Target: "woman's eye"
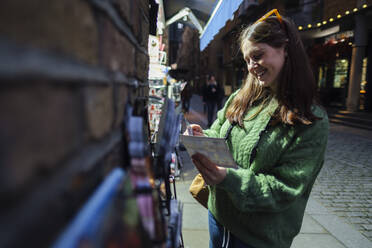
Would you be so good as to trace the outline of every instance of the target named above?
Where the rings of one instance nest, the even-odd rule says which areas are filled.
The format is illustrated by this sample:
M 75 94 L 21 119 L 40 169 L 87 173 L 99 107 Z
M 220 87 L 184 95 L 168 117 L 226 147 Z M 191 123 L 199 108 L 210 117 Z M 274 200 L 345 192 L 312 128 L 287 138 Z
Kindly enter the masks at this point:
M 251 57 L 253 58 L 252 59 L 255 61 L 259 60 L 261 57 L 261 55 L 255 55 Z

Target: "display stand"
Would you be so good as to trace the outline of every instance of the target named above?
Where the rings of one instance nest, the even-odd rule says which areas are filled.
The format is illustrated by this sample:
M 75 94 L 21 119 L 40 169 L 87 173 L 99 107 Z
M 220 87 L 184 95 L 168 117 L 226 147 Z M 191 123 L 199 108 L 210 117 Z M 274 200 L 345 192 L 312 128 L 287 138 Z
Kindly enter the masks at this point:
M 174 176 L 170 166 L 178 139 L 180 128 L 181 114 L 176 114 L 173 100 L 165 98 L 161 108 L 162 114 L 159 121 L 156 143 L 150 146 L 149 139 L 145 134 L 146 125 L 143 117 L 132 115 L 132 108 L 127 106 L 123 126 L 123 144 L 124 164 L 119 165 L 108 174 L 101 184 L 67 227 L 62 232 L 52 247 L 136 247 L 140 248 L 155 247 L 179 248 L 183 247 L 182 232 L 182 216 L 183 204 L 177 200 Z M 173 182 L 173 190 L 170 189 Z

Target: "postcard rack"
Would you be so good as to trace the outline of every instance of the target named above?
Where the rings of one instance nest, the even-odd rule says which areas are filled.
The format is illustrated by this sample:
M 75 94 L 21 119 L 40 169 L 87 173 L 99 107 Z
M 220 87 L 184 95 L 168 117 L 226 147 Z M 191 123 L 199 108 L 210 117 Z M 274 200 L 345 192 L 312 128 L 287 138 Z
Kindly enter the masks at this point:
M 160 120 L 157 138 L 157 142 L 150 145 L 149 138 L 145 135 L 147 127 L 144 116 L 134 116 L 132 109 L 128 103 L 122 127 L 123 136 L 122 145 L 124 157 L 124 164 L 118 166 L 110 171 L 88 200 L 73 219 L 61 233 L 52 246 L 53 248 L 72 247 L 156 247 L 178 248 L 183 247 L 182 232 L 182 216 L 183 204 L 176 199 L 176 190 L 174 177 L 170 168 L 171 159 L 177 143 L 180 126 L 181 116 L 174 111 L 174 104 L 172 100 L 165 99 L 162 109 L 162 115 Z

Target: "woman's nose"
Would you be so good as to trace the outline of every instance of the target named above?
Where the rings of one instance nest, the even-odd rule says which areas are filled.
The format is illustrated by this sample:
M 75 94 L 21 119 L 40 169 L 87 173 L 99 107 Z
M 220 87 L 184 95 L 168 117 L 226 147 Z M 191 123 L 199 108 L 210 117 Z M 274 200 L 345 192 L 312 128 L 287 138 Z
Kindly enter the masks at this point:
M 252 63 L 252 67 L 256 68 L 257 66 L 258 68 L 258 63 L 259 62 L 255 61 L 250 62 Z
M 254 69 L 258 67 L 258 63 L 255 61 L 249 61 L 251 62 L 247 63 L 248 67 L 248 70 L 250 70 Z

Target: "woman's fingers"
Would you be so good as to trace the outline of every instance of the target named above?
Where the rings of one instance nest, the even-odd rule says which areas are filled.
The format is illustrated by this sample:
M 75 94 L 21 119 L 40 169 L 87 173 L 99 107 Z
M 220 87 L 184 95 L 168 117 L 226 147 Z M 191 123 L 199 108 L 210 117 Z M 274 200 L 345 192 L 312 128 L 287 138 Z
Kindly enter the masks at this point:
M 202 136 L 205 136 L 203 132 L 203 130 L 200 125 L 194 124 L 192 124 L 190 125 L 191 129 L 190 131 L 188 127 L 183 134 L 184 135 Z
M 216 165 L 212 162 L 209 160 L 209 158 L 204 155 L 200 153 L 194 153 L 196 154 L 192 155 L 192 158 L 196 160 L 200 161 L 201 164 L 204 165 L 205 168 L 209 170 L 215 170 L 217 166 L 218 165 Z
M 202 129 L 200 125 L 196 124 L 192 124 L 190 125 L 194 131 L 197 131 L 202 132 Z
M 201 165 L 199 161 L 192 159 L 192 161 L 198 170 L 201 174 L 207 185 L 213 185 L 212 181 L 214 181 L 210 178 L 210 174 L 203 165 Z
M 196 136 L 204 136 L 203 130 L 200 125 L 194 124 L 192 124 L 190 125 L 193 131 L 193 135 Z
M 207 184 L 212 185 L 218 184 L 219 183 L 225 178 L 226 174 L 227 173 L 225 168 L 221 167 L 218 166 L 209 160 L 205 155 L 198 153 L 197 153 L 192 156 L 192 160 L 195 165 L 200 173 L 201 173 Z
M 202 175 L 206 183 L 210 185 L 214 185 L 220 183 L 226 176 L 226 168 L 220 167 L 215 164 L 212 162 L 205 156 L 199 153 L 197 153 L 192 156 L 192 160 L 198 170 Z

